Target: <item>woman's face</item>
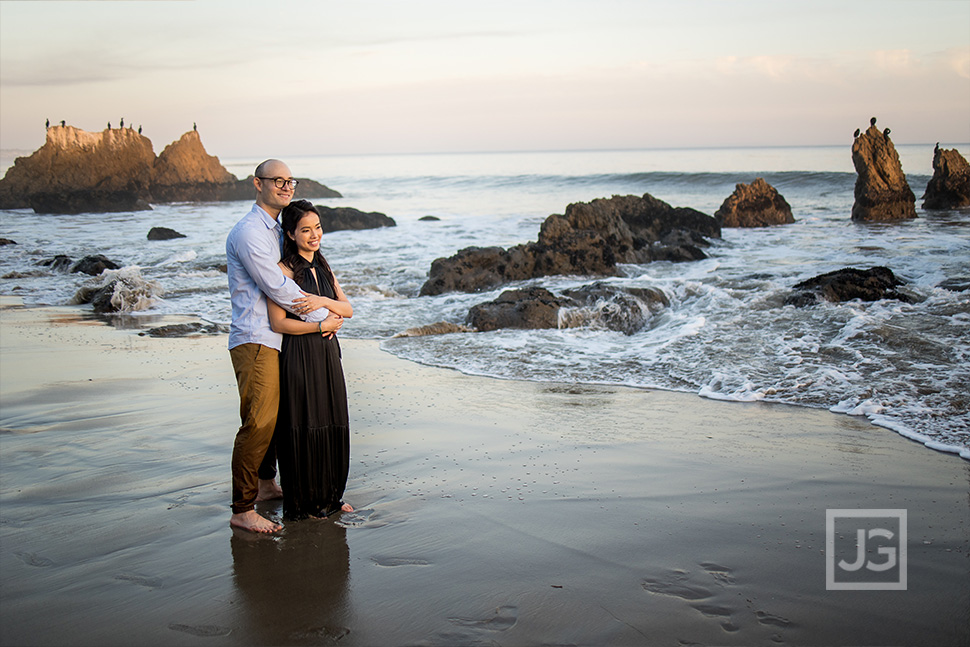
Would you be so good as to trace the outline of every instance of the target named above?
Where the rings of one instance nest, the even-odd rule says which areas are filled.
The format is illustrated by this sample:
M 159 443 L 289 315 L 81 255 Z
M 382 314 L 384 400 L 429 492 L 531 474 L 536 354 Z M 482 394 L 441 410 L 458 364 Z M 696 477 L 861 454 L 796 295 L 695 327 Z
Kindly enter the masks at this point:
M 319 248 L 322 235 L 322 227 L 320 223 L 319 216 L 311 211 L 306 213 L 298 222 L 295 230 L 292 234 L 288 234 L 294 241 L 299 252 L 303 255 L 308 255 L 312 256 Z

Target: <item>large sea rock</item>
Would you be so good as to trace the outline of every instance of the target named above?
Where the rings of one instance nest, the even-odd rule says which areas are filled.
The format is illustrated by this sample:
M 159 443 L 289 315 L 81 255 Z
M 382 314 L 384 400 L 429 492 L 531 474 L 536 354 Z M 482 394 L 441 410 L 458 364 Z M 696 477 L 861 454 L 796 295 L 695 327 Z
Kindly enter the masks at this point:
M 207 153 L 196 130 L 184 133 L 179 140 L 168 145 L 154 161 L 151 190 L 153 200 L 157 202 L 196 201 L 214 201 L 223 199 L 223 195 L 239 180 L 224 168 L 218 158 Z M 255 193 L 251 186 L 251 194 Z
M 924 193 L 922 205 L 924 209 L 945 209 L 960 208 L 970 206 L 970 166 L 965 158 L 955 149 L 940 149 L 938 145 L 934 150 L 933 167 L 934 173 Z
M 168 146 L 156 159 L 151 141 L 131 128 L 107 129 L 100 132 L 89 132 L 70 126 L 53 126 L 48 129 L 45 144 L 30 156 L 17 158 L 0 182 L 0 209 L 32 208 L 39 213 L 115 212 L 151 209 L 150 203 L 243 200 L 256 199 L 252 177 L 240 180 L 226 170 L 217 158 L 207 153 L 196 130 L 190 131 Z M 339 193 L 317 182 L 304 178 L 298 178 L 297 196 L 305 198 L 325 198 L 340 197 Z
M 505 249 L 498 247 L 472 247 L 461 250 L 454 256 L 436 259 L 431 266 L 428 279 L 421 289 L 421 295 L 434 295 L 450 292 L 475 292 L 494 288 L 508 282 L 553 275 L 615 275 L 618 263 L 644 263 L 657 260 L 686 261 L 707 258 L 701 248 L 709 246 L 708 238 L 720 238 L 720 228 L 713 217 L 689 208 L 677 208 L 646 194 L 641 196 L 621 196 L 568 205 L 564 214 L 553 214 L 542 223 L 537 241 Z
M 855 139 L 852 148 L 852 160 L 857 173 L 857 178 L 854 191 L 855 200 L 851 213 L 852 219 L 858 221 L 887 221 L 916 218 L 915 195 L 908 184 L 895 148 L 886 131 L 881 131 L 873 124 L 867 130 Z
M 782 195 L 762 178 L 757 178 L 750 185 L 741 183 L 737 184 L 734 192 L 722 204 L 713 216 L 721 227 L 759 227 L 782 224 L 789 224 L 795 222 L 790 206 Z
M 47 131 L 45 144 L 30 156 L 17 158 L 0 182 L 0 209 L 31 208 L 40 213 L 70 213 L 124 211 L 150 208 L 152 174 L 155 158 L 150 140 L 131 129 L 107 129 L 101 132 L 89 132 L 70 126 L 52 126 Z

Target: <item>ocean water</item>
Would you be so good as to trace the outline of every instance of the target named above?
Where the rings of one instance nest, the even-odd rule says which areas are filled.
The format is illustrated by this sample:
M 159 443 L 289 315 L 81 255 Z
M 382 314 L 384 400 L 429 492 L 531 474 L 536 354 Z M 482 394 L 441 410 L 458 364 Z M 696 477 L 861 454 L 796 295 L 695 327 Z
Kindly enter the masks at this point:
M 930 447 L 970 457 L 970 301 L 967 294 L 940 286 L 946 279 L 970 280 L 970 210 L 923 212 L 915 220 L 889 224 L 861 224 L 850 221 L 855 176 L 848 145 L 842 147 L 305 157 L 286 160 L 296 175 L 320 180 L 345 196 L 317 203 L 385 213 L 398 223 L 394 228 L 326 234 L 322 248 L 355 307 L 355 317 L 343 326 L 344 337 L 377 338 L 387 352 L 422 363 L 500 378 L 609 384 L 683 391 L 722 400 L 779 402 L 861 416 Z M 20 295 L 27 304 L 66 304 L 84 283 L 98 280 L 38 265 L 60 253 L 75 259 L 98 252 L 124 266 L 129 325 L 151 325 L 154 314 L 187 314 L 226 324 L 231 315 L 223 265 L 225 235 L 251 203 L 158 205 L 152 212 L 41 217 L 29 211 L 0 211 L 0 235 L 19 243 L 0 248 L 0 293 Z M 432 261 L 469 246 L 510 246 L 536 239 L 541 221 L 572 203 L 616 195 L 649 193 L 675 206 L 689 206 L 711 215 L 739 184 L 759 177 L 775 187 L 790 203 L 797 222 L 776 228 L 726 229 L 701 262 L 624 265 L 617 277 L 549 277 L 481 293 L 418 297 Z M 642 308 L 646 323 L 631 335 L 610 330 L 605 323 L 618 312 L 609 303 L 562 314 L 560 329 L 395 337 L 405 329 L 441 321 L 463 323 L 469 307 L 494 298 L 505 288 L 536 284 L 556 293 L 594 281 L 664 290 L 671 306 L 655 312 Z M 891 267 L 918 302 L 854 302 L 797 309 L 782 304 L 794 283 L 837 268 Z M 910 185 L 919 199 L 932 174 L 932 144 L 897 146 Z M 151 226 L 169 226 L 187 237 L 168 241 L 147 241 Z M 260 159 L 222 160 L 239 178 L 250 174 Z

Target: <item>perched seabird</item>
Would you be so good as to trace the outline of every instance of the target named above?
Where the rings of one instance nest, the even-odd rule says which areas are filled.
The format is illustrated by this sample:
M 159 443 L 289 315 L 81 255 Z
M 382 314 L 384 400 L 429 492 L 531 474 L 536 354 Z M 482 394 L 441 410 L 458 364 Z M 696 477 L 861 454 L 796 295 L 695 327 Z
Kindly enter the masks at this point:
M 196 131 L 197 131 L 197 126 L 195 122 L 193 122 L 193 130 Z
M 142 134 L 142 127 L 140 124 L 137 131 L 139 133 L 137 134 Z
M 49 128 L 50 127 L 50 123 L 49 119 L 47 119 L 45 124 L 45 128 Z
M 65 120 L 61 120 L 61 126 L 64 127 L 66 126 L 66 124 Z
M 124 127 L 124 121 L 123 116 L 120 120 L 120 124 L 119 128 L 123 129 Z
M 858 138 L 860 134 L 860 130 L 861 129 L 857 128 L 854 133 L 854 138 Z
M 938 153 L 940 151 L 940 147 L 939 142 L 937 142 L 934 149 L 934 154 Z
M 876 118 L 875 117 L 871 117 L 870 121 L 870 125 L 873 126 L 875 126 L 876 122 Z
M 888 138 L 891 131 L 888 127 L 884 129 L 883 133 L 886 138 Z
M 111 125 L 109 121 L 107 124 L 107 128 L 110 130 L 111 129 Z

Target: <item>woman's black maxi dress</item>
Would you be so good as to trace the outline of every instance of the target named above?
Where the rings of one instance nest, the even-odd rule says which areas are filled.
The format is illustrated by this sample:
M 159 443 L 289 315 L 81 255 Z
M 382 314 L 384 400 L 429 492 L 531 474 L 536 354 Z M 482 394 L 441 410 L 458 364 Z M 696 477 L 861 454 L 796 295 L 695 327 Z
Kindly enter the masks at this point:
M 283 496 L 283 514 L 285 519 L 302 519 L 310 516 L 323 517 L 339 510 L 348 475 L 350 448 L 348 406 L 339 346 L 336 336 L 326 338 L 316 333 L 299 335 L 284 335 L 280 355 L 280 408 L 274 437 Z M 336 298 L 326 270 L 299 258 L 294 269 L 294 279 L 303 291 Z

